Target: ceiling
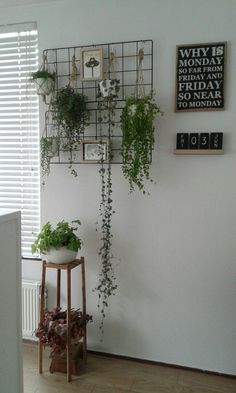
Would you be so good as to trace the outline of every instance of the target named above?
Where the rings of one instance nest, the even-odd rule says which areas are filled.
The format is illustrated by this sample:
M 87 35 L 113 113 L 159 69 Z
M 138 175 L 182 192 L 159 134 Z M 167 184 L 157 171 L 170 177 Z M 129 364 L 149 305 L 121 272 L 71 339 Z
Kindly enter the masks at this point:
M 24 5 L 35 4 L 48 2 L 55 1 L 59 1 L 57 0 L 0 0 L 0 7 L 6 7 L 19 6 Z

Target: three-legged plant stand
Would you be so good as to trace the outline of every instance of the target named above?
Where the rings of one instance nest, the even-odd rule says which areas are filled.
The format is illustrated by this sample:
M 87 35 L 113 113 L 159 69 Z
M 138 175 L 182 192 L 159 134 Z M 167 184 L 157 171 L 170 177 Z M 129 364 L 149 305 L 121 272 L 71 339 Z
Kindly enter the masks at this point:
M 82 313 L 86 316 L 86 303 L 85 280 L 85 270 L 84 257 L 79 258 L 81 259 L 77 259 L 72 262 L 65 264 L 60 264 L 47 262 L 43 260 L 42 263 L 42 273 L 41 292 L 40 315 L 40 323 L 42 323 L 44 319 L 45 297 L 45 287 L 46 269 L 49 268 L 57 269 L 57 307 L 60 307 L 61 289 L 61 270 L 65 270 L 67 275 L 67 346 L 66 350 L 67 370 L 67 381 L 70 382 L 72 373 L 72 356 L 71 333 L 71 270 L 78 266 L 82 267 L 81 268 L 82 298 Z M 86 323 L 83 329 L 82 339 L 83 357 L 84 363 L 86 363 L 87 347 L 87 336 Z M 39 373 L 42 373 L 43 355 L 43 345 L 39 339 Z

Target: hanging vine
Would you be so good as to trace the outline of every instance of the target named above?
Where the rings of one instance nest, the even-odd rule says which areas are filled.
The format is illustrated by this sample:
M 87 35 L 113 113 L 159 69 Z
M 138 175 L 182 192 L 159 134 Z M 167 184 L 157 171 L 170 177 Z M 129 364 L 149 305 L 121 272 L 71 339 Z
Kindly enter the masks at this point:
M 154 99 L 154 95 L 152 90 L 147 96 L 145 93 L 143 71 L 144 48 L 140 48 L 138 56 L 138 63 L 135 95 L 128 98 L 122 111 L 120 122 L 122 133 L 121 155 L 122 157 L 122 170 L 125 177 L 129 181 L 130 192 L 134 191 L 135 187 L 146 194 L 145 185 L 145 180 L 153 181 L 150 177 L 150 168 L 152 151 L 154 147 L 155 138 L 154 135 L 155 131 L 154 122 L 157 113 L 162 113 L 160 109 L 157 105 Z
M 101 270 L 99 276 L 99 280 L 97 285 L 95 289 L 98 293 L 98 307 L 100 308 L 101 314 L 102 320 L 101 318 L 100 329 L 103 335 L 104 332 L 104 321 L 106 314 L 106 309 L 108 306 L 109 298 L 114 295 L 115 295 L 117 287 L 112 261 L 114 256 L 113 256 L 111 248 L 112 246 L 112 225 L 111 227 L 112 216 L 115 212 L 112 205 L 112 178 L 111 165 L 108 163 L 106 169 L 102 163 L 99 171 L 101 182 L 101 200 L 99 210 L 99 214 L 101 222 L 101 240 L 102 244 L 100 248 L 98 253 L 101 259 Z
M 110 143 L 108 143 L 107 163 L 104 162 L 102 150 L 101 152 L 101 165 L 99 171 L 101 183 L 101 198 L 100 202 L 99 213 L 101 224 L 101 240 L 102 244 L 98 253 L 101 259 L 101 270 L 98 283 L 94 290 L 98 292 L 98 306 L 101 312 L 101 322 L 99 327 L 103 335 L 104 332 L 104 321 L 106 314 L 106 310 L 109 304 L 109 298 L 114 295 L 115 295 L 117 287 L 113 264 L 112 261 L 114 257 L 111 250 L 112 244 L 112 224 L 111 226 L 112 216 L 115 212 L 113 209 L 112 190 L 112 171 L 111 167 L 112 155 Z M 116 103 L 114 99 L 117 95 L 119 88 L 117 87 L 115 92 L 112 93 L 101 101 L 98 102 L 98 119 L 100 126 L 100 133 L 102 139 L 102 127 L 105 123 L 108 128 L 109 141 L 112 134 L 112 130 L 115 125 L 114 120 L 115 109 Z M 117 84 L 118 87 L 119 82 Z
M 131 97 L 127 100 L 122 112 L 121 118 L 122 140 L 121 153 L 123 161 L 122 168 L 124 176 L 128 180 L 131 193 L 136 187 L 144 193 L 146 193 L 145 186 L 145 180 L 153 181 L 150 177 L 151 153 L 153 149 L 155 140 L 154 135 L 155 128 L 153 124 L 156 114 L 161 111 L 153 99 L 152 93 L 149 95 L 141 98 Z

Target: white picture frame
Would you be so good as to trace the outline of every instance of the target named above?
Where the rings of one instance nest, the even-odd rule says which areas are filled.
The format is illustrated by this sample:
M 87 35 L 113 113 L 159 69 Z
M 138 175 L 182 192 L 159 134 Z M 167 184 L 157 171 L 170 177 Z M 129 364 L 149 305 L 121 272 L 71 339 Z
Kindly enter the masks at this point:
M 102 80 L 103 78 L 103 48 L 98 48 L 94 47 L 96 48 L 85 48 L 81 49 L 80 55 L 81 67 L 81 80 L 83 81 Z
M 91 141 L 86 141 L 85 139 L 82 143 L 82 158 L 83 162 L 88 163 L 94 163 L 107 162 L 108 158 L 108 140 L 102 141 L 95 140 Z

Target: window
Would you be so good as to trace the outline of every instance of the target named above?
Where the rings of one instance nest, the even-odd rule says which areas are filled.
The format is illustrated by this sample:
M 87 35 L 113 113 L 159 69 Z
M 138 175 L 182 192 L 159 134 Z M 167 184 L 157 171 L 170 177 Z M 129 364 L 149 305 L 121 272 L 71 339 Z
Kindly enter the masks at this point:
M 31 245 L 36 235 L 39 231 L 40 217 L 40 177 L 39 154 L 39 121 L 38 98 L 33 85 L 29 81 L 31 72 L 36 70 L 38 61 L 38 55 L 37 32 L 35 23 L 22 24 L 0 27 L 0 208 L 10 210 L 21 210 L 22 236 L 22 257 L 31 257 Z

